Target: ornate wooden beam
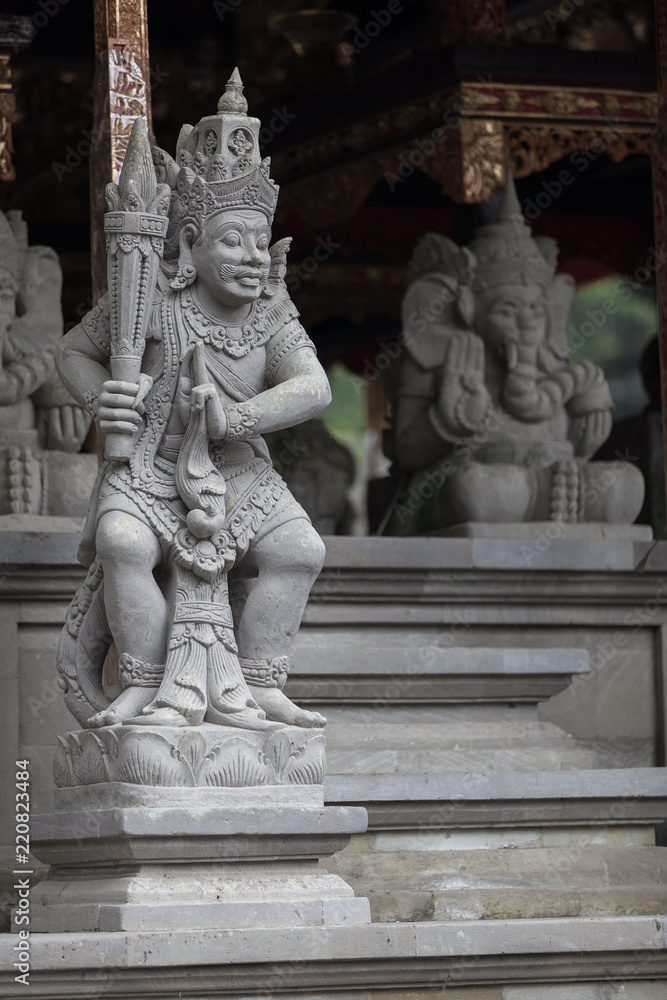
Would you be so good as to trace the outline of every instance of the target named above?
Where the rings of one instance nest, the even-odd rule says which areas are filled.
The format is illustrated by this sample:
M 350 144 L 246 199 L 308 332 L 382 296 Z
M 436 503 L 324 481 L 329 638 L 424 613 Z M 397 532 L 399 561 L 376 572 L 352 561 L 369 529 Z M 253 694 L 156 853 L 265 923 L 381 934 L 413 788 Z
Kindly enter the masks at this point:
M 145 117 L 151 135 L 150 79 L 146 0 L 94 0 L 95 40 L 94 123 L 94 139 L 90 162 L 93 296 L 96 300 L 106 288 L 106 254 L 103 227 L 103 216 L 107 209 L 104 193 L 106 184 L 113 180 L 117 182 L 134 121 L 138 117 Z
M 457 203 L 484 203 L 504 186 L 505 165 L 509 162 L 518 178 L 543 169 L 564 156 L 583 148 L 605 153 L 616 163 L 635 152 L 651 153 L 657 118 L 657 95 L 653 92 L 587 87 L 553 87 L 505 83 L 464 82 L 282 150 L 273 157 L 274 172 L 282 183 L 281 212 L 294 210 L 315 225 L 325 225 L 352 213 L 363 204 L 374 186 L 383 178 L 392 190 L 418 169 L 441 183 L 443 192 Z

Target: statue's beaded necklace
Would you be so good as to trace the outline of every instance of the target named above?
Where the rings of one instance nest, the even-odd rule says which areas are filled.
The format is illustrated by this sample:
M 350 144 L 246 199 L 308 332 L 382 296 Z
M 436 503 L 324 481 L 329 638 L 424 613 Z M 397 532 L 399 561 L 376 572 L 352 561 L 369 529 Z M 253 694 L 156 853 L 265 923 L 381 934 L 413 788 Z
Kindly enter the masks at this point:
M 188 288 L 182 292 L 183 315 L 189 330 L 198 338 L 215 350 L 223 351 L 232 358 L 239 358 L 247 355 L 253 347 L 266 343 L 269 338 L 265 320 L 267 302 L 262 298 L 253 303 L 251 312 L 247 321 L 240 325 L 223 326 L 202 307 L 192 289 Z

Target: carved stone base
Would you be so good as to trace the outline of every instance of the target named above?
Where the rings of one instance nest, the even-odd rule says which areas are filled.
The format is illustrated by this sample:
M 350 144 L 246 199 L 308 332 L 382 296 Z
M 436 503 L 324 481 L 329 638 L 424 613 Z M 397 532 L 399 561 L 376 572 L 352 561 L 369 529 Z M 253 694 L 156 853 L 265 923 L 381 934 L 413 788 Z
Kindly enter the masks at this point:
M 185 927 L 199 930 L 262 927 L 311 927 L 369 923 L 370 919 L 369 900 L 354 896 L 354 891 L 341 877 L 318 868 L 316 860 L 286 863 L 272 861 L 232 864 L 147 864 L 136 866 L 115 866 L 109 871 L 86 872 L 75 878 L 62 870 L 54 871 L 31 894 L 31 930 L 70 933 L 97 931 L 175 930 Z
M 227 789 L 252 787 L 322 785 L 325 768 L 325 738 L 322 729 L 305 729 L 293 726 L 266 733 L 204 724 L 185 728 L 119 725 L 71 732 L 58 739 L 60 744 L 54 759 L 54 778 L 57 788 L 115 782 L 154 787 Z
M 369 901 L 357 897 L 342 879 L 318 867 L 318 860 L 345 848 L 352 833 L 365 832 L 368 819 L 364 808 L 323 805 L 324 737 L 322 730 L 301 730 L 291 726 L 269 734 L 205 726 L 184 729 L 117 727 L 68 733 L 62 740 L 54 764 L 57 785 L 54 814 L 33 816 L 30 840 L 35 857 L 51 865 L 48 875 L 31 893 L 31 930 L 59 932 L 165 930 L 186 926 L 195 929 L 358 924 L 370 921 Z

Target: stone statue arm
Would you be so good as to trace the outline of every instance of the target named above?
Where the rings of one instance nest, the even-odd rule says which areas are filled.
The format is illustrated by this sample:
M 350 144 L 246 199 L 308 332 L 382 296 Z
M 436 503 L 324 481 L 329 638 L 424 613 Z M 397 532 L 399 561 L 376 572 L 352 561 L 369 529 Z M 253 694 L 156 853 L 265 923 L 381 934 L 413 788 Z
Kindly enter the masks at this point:
M 140 422 L 144 407 L 135 403 L 141 387 L 135 384 L 110 380 L 106 366 L 110 355 L 91 341 L 81 323 L 61 339 L 56 348 L 56 368 L 65 387 L 78 403 L 97 419 L 102 432 L 115 431 L 134 435 Z
M 91 415 L 72 396 L 64 386 L 57 372 L 52 375 L 32 397 L 36 416 L 36 423 L 39 433 L 41 446 L 48 450 L 58 450 L 73 453 L 78 452 L 85 438 L 91 423 Z
M 613 404 L 606 379 L 602 370 L 597 365 L 590 365 L 594 370 L 594 380 L 585 392 L 573 396 L 566 407 L 570 418 L 568 436 L 574 446 L 575 454 L 578 458 L 589 459 L 607 439 L 611 433 Z
M 519 343 L 511 342 L 506 345 L 507 374 L 504 381 L 502 397 L 504 407 L 511 416 L 526 422 L 538 422 L 549 419 L 569 404 L 577 405 L 588 413 L 610 409 L 612 404 L 607 384 L 600 369 L 591 362 L 584 360 L 565 365 L 561 369 L 546 376 L 539 369 L 537 363 L 537 345 L 533 343 Z
M 0 369 L 0 406 L 9 406 L 19 402 L 30 396 L 52 376 L 54 371 L 53 354 L 51 350 L 45 349 L 5 363 Z
M 243 439 L 255 435 L 281 430 L 303 422 L 317 415 L 332 401 L 328 379 L 315 354 L 309 347 L 303 347 L 291 353 L 281 364 L 274 377 L 275 384 L 247 402 L 224 406 L 213 384 L 207 381 L 192 388 L 192 407 L 195 412 L 205 405 L 208 430 L 211 440 Z
M 430 373 L 422 371 L 414 359 L 408 355 L 403 364 L 395 422 L 397 458 L 399 466 L 407 472 L 415 472 L 435 461 L 455 445 L 476 432 L 482 425 L 491 407 L 491 400 L 484 384 L 484 344 L 476 334 L 466 331 L 458 331 L 448 336 L 442 366 Z

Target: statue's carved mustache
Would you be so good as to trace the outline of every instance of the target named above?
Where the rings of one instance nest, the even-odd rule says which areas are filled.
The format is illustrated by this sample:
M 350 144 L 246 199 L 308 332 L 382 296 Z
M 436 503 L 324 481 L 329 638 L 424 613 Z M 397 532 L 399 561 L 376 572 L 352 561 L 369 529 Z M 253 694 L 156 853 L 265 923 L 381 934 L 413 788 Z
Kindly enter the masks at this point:
M 249 265 L 235 265 L 223 263 L 220 267 L 219 272 L 222 282 L 230 282 L 239 278 L 246 277 L 258 277 L 264 281 L 268 276 L 269 272 L 269 267 L 256 267 Z

